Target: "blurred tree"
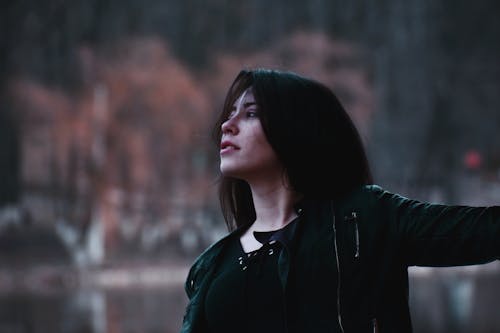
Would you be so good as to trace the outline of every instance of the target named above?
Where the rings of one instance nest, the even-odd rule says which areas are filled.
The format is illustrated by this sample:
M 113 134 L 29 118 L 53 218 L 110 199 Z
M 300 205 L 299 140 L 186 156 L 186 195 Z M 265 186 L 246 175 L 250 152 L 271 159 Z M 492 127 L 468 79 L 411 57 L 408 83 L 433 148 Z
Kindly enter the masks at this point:
M 16 204 L 19 198 L 20 191 L 19 176 L 20 165 L 19 160 L 20 145 L 19 140 L 19 132 L 16 120 L 7 103 L 2 103 L 0 107 L 0 192 L 0 207 L 10 204 Z M 7 101 L 3 93 L 0 93 L 0 101 Z
M 5 51 L 0 53 L 0 80 L 5 108 L 11 103 L 7 86 L 19 79 L 30 82 L 26 94 L 33 93 L 44 108 L 37 109 L 36 116 L 49 123 L 59 116 L 62 120 L 52 129 L 40 130 L 46 123 L 33 120 L 44 137 L 47 151 L 54 149 L 44 166 L 52 166 L 52 173 L 45 178 L 57 197 L 78 202 L 78 188 L 89 184 L 69 185 L 84 174 L 91 175 L 92 183 L 103 184 L 99 179 L 111 179 L 129 189 L 139 184 L 152 193 L 160 193 L 159 188 L 178 188 L 171 183 L 183 177 L 200 177 L 214 162 L 205 143 L 179 152 L 171 139 L 160 142 L 152 138 L 164 135 L 186 140 L 184 119 L 195 119 L 199 105 L 190 104 L 194 91 L 201 89 L 210 94 L 202 105 L 219 106 L 230 77 L 247 62 L 307 72 L 313 68 L 317 77 L 332 84 L 354 115 L 371 115 L 361 120 L 377 182 L 393 190 L 426 197 L 430 187 L 440 187 L 446 200 L 456 200 L 459 177 L 464 170 L 461 161 L 464 151 L 475 148 L 483 155 L 486 169 L 500 141 L 500 116 L 496 109 L 500 99 L 499 45 L 496 41 L 500 27 L 496 14 L 500 7 L 497 1 L 487 0 L 475 4 L 465 1 L 440 0 L 379 1 L 355 0 L 348 2 L 337 0 L 290 1 L 168 0 L 89 0 L 64 1 L 6 0 L 1 15 L 0 45 Z M 2 123 L 5 153 L 21 156 L 17 130 L 9 124 L 21 117 L 13 111 L 2 116 Z M 322 32 L 335 41 L 343 40 L 360 48 L 346 56 L 324 56 L 330 49 L 315 46 L 326 44 L 317 38 Z M 82 111 L 92 109 L 101 96 L 108 96 L 116 125 Z M 174 91 L 176 77 L 189 77 L 189 85 L 181 87 L 187 96 L 180 96 L 171 108 L 162 96 Z M 188 161 L 180 163 L 174 181 L 168 172 L 149 174 L 144 170 L 162 170 L 184 153 L 191 154 Z M 131 42 L 151 39 L 168 46 L 168 62 L 158 61 L 158 48 L 147 43 L 126 44 Z M 5 167 L 27 170 L 25 158 L 3 158 Z M 105 170 L 106 163 L 97 158 L 103 150 L 110 152 L 116 170 Z M 302 36 L 301 42 L 312 50 L 299 50 L 290 44 L 290 36 Z M 84 119 L 92 119 L 96 140 L 89 139 Z M 161 108 L 173 125 L 162 127 Z M 81 204 L 82 215 L 89 219 L 88 208 L 92 204 Z M 72 135 L 78 137 L 65 143 L 52 143 Z M 10 185 L 9 196 L 16 198 L 15 185 Z M 159 72 L 168 77 L 162 81 L 156 78 Z M 79 156 L 70 162 L 65 162 L 66 156 Z M 207 123 L 214 117 L 211 113 L 204 116 Z M 35 81 L 45 89 L 33 89 Z M 168 154 L 162 152 L 165 147 L 174 149 Z M 363 67 L 362 71 L 354 73 L 351 69 Z M 182 116 L 171 110 L 185 110 Z M 73 131 L 63 128 L 64 120 Z M 152 130 L 147 133 L 142 129 L 150 126 Z M 35 175 L 41 170 L 30 170 Z

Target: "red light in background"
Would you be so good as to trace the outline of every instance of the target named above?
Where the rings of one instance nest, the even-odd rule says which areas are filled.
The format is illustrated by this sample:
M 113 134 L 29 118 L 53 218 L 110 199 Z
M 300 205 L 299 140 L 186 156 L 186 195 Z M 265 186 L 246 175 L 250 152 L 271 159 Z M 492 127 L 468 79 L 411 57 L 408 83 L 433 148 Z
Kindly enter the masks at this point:
M 480 168 L 482 164 L 482 157 L 480 153 L 478 151 L 474 150 L 470 150 L 465 153 L 464 158 L 464 164 L 466 168 L 472 170 L 476 170 Z

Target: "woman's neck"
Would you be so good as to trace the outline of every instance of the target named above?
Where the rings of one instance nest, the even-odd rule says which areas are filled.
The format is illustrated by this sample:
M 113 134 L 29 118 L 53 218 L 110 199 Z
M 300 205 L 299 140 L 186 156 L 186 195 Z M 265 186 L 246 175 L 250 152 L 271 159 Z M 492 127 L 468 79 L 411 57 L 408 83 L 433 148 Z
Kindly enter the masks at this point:
M 259 185 L 253 184 L 250 185 L 256 214 L 256 219 L 251 228 L 252 230 L 263 231 L 277 230 L 283 227 L 293 220 L 297 215 L 294 206 L 301 197 L 298 193 L 292 190 L 282 182 L 276 183 L 267 183 Z

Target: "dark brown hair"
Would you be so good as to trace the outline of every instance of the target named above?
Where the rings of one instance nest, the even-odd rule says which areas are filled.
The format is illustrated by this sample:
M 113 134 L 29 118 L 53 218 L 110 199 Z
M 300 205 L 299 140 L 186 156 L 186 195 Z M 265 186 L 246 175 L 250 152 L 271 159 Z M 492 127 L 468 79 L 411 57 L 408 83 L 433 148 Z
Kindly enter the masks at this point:
M 271 146 L 284 166 L 286 175 L 293 190 L 307 197 L 335 199 L 358 186 L 372 182 L 372 177 L 364 148 L 358 132 L 352 121 L 335 95 L 328 87 L 316 81 L 303 77 L 291 72 L 263 69 L 241 70 L 228 90 L 222 110 L 214 129 L 214 138 L 219 145 L 222 134 L 221 125 L 227 119 L 235 101 L 246 89 L 251 88 L 259 110 L 259 116 L 265 134 Z M 223 215 L 229 230 L 253 222 L 256 216 L 249 185 L 245 181 L 221 175 L 219 187 L 219 197 Z

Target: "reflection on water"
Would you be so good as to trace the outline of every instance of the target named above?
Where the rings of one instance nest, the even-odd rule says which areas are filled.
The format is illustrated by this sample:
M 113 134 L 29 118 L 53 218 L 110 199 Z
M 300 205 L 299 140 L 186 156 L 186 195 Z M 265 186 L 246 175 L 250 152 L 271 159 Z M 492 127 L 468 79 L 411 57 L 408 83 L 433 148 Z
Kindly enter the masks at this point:
M 187 272 L 186 268 L 160 267 L 153 268 L 141 267 L 122 269 L 113 268 L 75 273 L 70 269 L 50 269 L 46 267 L 27 271 L 5 270 L 0 272 L 0 333 L 44 333 L 48 332 L 77 333 L 171 333 L 179 331 L 184 309 L 187 301 L 183 291 L 182 282 Z
M 485 265 L 443 268 L 411 268 L 410 273 L 410 307 L 412 314 L 415 333 L 487 333 L 500 332 L 500 318 L 499 314 L 500 294 L 500 261 Z
M 147 279 L 136 270 L 127 274 L 119 270 L 108 271 L 103 274 L 92 274 L 99 283 L 85 284 L 71 288 L 55 288 L 51 287 L 31 289 L 2 289 L 5 285 L 0 278 L 0 333 L 153 333 L 178 333 L 187 300 L 179 278 L 187 272 L 184 268 L 174 275 L 172 269 L 168 270 L 169 274 L 162 274 L 160 270 L 145 269 L 141 272 L 149 272 Z M 435 269 L 412 270 L 410 276 L 410 303 L 415 333 L 458 333 L 463 332 L 486 333 L 500 331 L 500 318 L 498 314 L 498 301 L 500 297 L 500 262 L 480 267 L 478 271 Z M 164 283 L 159 284 L 161 276 Z M 113 288 L 108 282 L 113 281 Z
M 40 293 L 13 292 L 0 294 L 0 333 L 40 333 L 53 332 L 76 333 L 122 333 L 131 332 L 154 333 L 171 333 L 179 331 L 184 308 L 186 300 L 182 288 L 179 286 L 160 289 L 135 289 L 106 291 L 102 290 L 86 290 L 82 289 L 48 294 Z

